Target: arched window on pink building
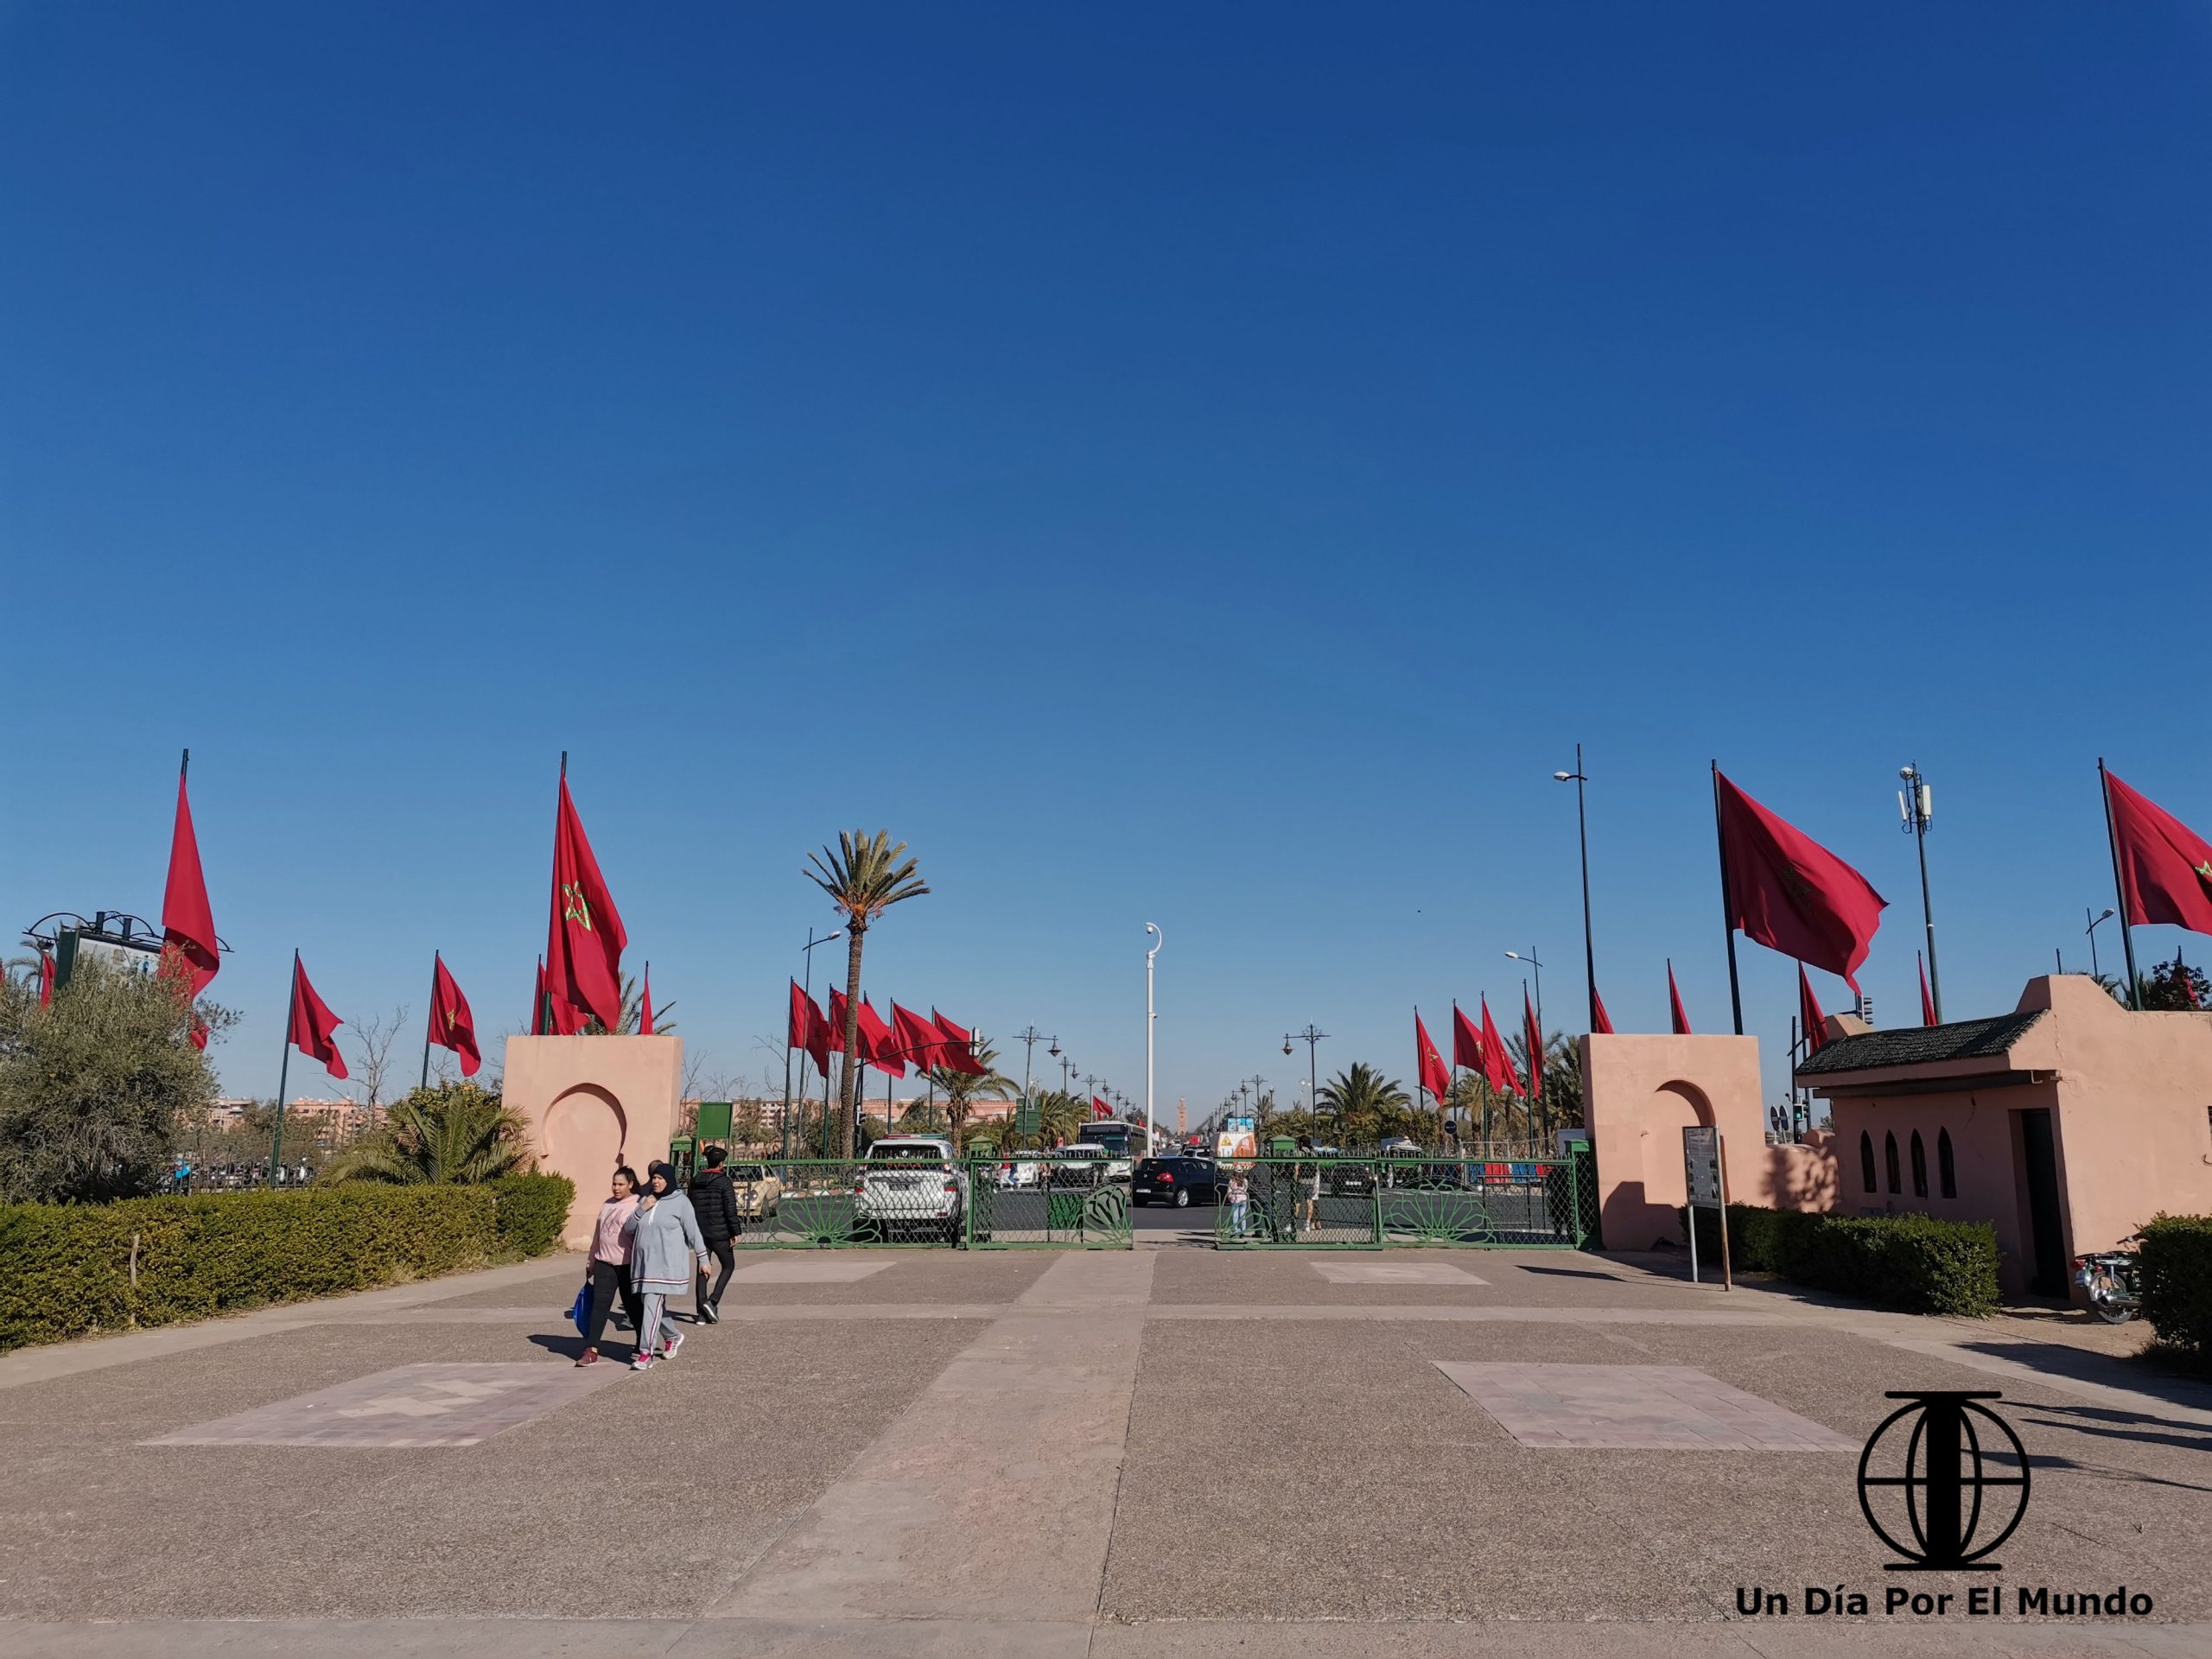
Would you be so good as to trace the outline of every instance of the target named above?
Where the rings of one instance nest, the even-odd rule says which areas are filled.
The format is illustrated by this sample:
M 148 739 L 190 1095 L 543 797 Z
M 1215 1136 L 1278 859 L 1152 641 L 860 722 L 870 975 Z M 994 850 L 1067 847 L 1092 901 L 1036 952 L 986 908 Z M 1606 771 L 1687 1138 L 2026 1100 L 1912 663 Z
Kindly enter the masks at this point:
M 1928 1175 L 1925 1147 L 1920 1132 L 1916 1128 L 1910 1135 L 1910 1149 L 1913 1195 L 1924 1199 L 1928 1195 Z
M 1859 1153 L 1864 1191 L 1870 1195 L 1878 1191 L 1875 1156 L 1870 1132 L 1862 1131 L 1859 1142 Z
M 1885 1155 L 1888 1193 L 1897 1196 L 1901 1192 L 1900 1161 L 1898 1143 L 1893 1131 L 1885 1132 Z

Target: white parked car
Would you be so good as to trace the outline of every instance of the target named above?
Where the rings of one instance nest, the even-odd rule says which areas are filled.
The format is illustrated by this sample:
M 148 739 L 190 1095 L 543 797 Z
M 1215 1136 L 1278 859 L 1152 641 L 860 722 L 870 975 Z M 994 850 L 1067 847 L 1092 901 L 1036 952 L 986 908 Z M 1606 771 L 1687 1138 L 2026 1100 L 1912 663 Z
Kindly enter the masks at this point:
M 871 1146 L 854 1189 L 855 1217 L 874 1225 L 887 1240 L 922 1235 L 956 1243 L 963 1230 L 969 1198 L 968 1175 L 958 1161 L 950 1139 L 938 1136 L 901 1135 L 878 1140 Z

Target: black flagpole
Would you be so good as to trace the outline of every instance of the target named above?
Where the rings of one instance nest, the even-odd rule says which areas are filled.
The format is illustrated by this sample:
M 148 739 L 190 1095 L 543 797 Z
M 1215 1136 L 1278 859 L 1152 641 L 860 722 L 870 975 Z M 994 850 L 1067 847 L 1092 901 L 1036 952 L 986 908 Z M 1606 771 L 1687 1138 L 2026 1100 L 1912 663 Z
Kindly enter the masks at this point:
M 2112 811 L 2109 783 L 2103 758 L 2100 756 L 2098 765 L 2101 793 L 2107 826 L 2108 842 L 2113 861 L 2120 930 L 2128 977 L 2129 1007 L 2140 1010 L 2140 985 L 2133 954 L 2127 897 L 2117 843 L 2115 825 Z
M 1735 927 L 1725 840 L 1722 831 L 1719 783 L 1716 757 L 1711 763 L 1716 821 L 1716 839 L 1719 853 L 1723 896 L 1725 935 L 1726 942 L 1734 1031 L 1738 1037 L 1744 1034 L 1738 973 L 1735 942 Z

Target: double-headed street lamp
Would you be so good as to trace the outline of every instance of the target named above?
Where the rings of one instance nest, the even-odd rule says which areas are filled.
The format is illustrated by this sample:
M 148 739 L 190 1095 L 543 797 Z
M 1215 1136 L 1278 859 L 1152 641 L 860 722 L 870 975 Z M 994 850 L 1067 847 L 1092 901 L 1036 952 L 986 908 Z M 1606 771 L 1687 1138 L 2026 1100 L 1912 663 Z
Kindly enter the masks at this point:
M 1310 1021 L 1308 1027 L 1300 1032 L 1285 1033 L 1282 1052 L 1288 1057 L 1292 1052 L 1294 1041 L 1302 1040 L 1307 1044 L 1309 1050 L 1308 1111 L 1318 1111 L 1318 1090 L 1316 1045 L 1330 1034 L 1319 1032 Z
M 1576 761 L 1573 772 L 1554 772 L 1554 778 L 1560 782 L 1573 781 L 1576 785 L 1585 940 L 1588 1029 L 1594 1033 L 1599 1029 L 1598 993 L 1595 987 L 1593 938 L 1592 925 L 1585 791 L 1587 780 L 1584 772 L 1582 746 L 1576 744 Z

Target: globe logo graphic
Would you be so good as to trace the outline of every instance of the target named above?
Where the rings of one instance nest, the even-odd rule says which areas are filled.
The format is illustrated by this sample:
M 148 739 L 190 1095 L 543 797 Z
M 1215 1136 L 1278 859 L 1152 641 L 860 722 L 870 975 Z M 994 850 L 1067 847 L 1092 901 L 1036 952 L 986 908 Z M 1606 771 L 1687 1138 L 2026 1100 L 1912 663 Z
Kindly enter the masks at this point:
M 1865 1445 L 1858 1475 L 1859 1502 L 1872 1529 L 1904 1560 L 1886 1564 L 1891 1570 L 1995 1570 L 1999 1563 L 1985 1560 L 2010 1536 L 2024 1516 L 2030 1490 L 2029 1462 L 2022 1442 L 2005 1421 L 1981 1402 L 2002 1398 L 1997 1391 L 1889 1391 L 1885 1397 L 1909 1402 L 1879 1423 Z M 1992 1467 L 1990 1458 L 2009 1459 Z

